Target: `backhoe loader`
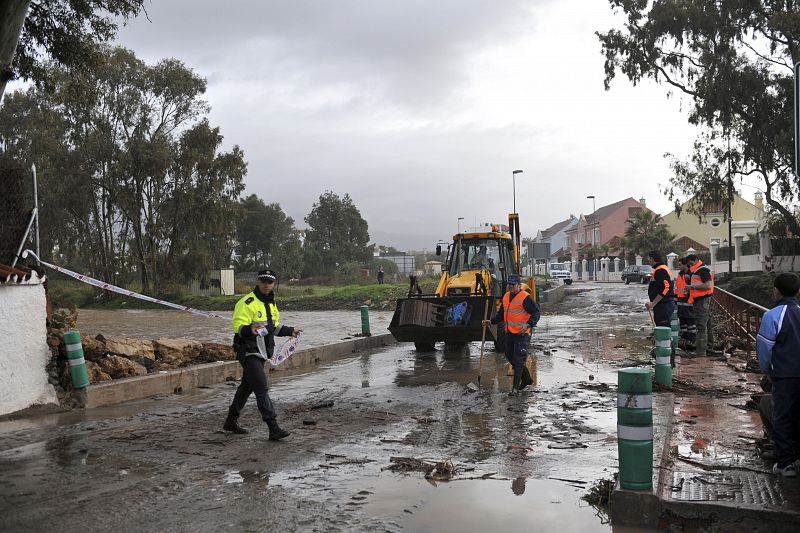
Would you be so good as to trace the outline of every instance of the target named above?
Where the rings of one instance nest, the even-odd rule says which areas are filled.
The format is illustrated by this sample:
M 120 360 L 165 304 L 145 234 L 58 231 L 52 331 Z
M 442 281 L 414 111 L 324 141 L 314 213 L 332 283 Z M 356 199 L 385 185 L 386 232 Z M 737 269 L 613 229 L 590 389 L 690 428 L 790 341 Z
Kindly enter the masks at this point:
M 519 217 L 517 213 L 509 213 L 508 226 L 494 224 L 481 231 L 467 232 L 454 235 L 453 240 L 448 246 L 440 280 L 434 294 L 423 294 L 414 275 L 410 277 L 410 285 L 407 297 L 398 299 L 396 309 L 388 329 L 398 342 L 414 342 L 417 351 L 434 351 L 437 340 L 452 344 L 462 344 L 473 341 L 480 341 L 482 337 L 481 321 L 485 314 L 489 319 L 500 306 L 506 289 L 506 280 L 510 274 L 521 274 Z M 497 350 L 501 352 L 504 348 L 503 329 L 493 325 L 487 328 L 486 339 L 494 342 Z M 523 289 L 529 292 L 536 298 L 535 281 L 530 277 L 527 283 L 523 283 Z M 437 256 L 442 254 L 441 245 L 436 245 Z

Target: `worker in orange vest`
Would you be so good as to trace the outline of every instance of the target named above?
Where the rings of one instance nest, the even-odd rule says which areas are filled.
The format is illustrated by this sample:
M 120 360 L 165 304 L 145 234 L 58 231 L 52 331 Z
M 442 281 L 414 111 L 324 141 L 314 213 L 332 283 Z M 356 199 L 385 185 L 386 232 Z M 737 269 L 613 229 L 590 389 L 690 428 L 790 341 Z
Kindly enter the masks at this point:
M 654 320 L 656 326 L 670 327 L 672 314 L 675 309 L 675 303 L 671 272 L 664 262 L 661 252 L 653 250 L 648 253 L 648 262 L 653 268 L 651 280 L 648 286 L 648 296 L 650 301 L 645 304 L 646 308 L 653 311 Z
M 719 351 L 713 350 L 713 325 L 711 307 L 714 288 L 714 278 L 710 268 L 706 265 L 693 253 L 686 257 L 691 275 L 689 287 L 690 297 L 693 301 L 693 308 L 697 331 L 696 339 L 695 352 L 697 356 L 714 355 L 722 355 Z
M 678 314 L 680 325 L 680 338 L 683 342 L 683 347 L 688 350 L 693 350 L 696 336 L 696 328 L 693 310 L 692 300 L 689 293 L 689 286 L 691 276 L 686 258 L 679 259 L 679 272 L 675 279 L 675 292 Z
M 509 395 L 514 396 L 527 386 L 533 384 L 533 379 L 525 365 L 527 360 L 532 329 L 536 326 L 540 318 L 540 314 L 538 306 L 529 293 L 521 290 L 521 277 L 512 273 L 507 280 L 508 292 L 503 296 L 502 305 L 495 316 L 490 320 L 481 321 L 484 326 L 505 322 L 505 355 L 514 370 L 512 389 Z

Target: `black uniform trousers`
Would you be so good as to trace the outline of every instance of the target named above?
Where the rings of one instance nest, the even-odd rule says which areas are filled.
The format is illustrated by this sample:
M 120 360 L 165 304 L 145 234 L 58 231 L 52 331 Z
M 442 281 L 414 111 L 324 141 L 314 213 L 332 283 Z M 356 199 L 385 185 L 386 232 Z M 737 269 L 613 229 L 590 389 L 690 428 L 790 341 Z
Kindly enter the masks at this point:
M 652 309 L 654 320 L 656 326 L 671 327 L 671 319 L 672 315 L 675 310 L 675 301 L 672 297 L 671 298 L 663 299 Z
M 243 376 L 240 384 L 237 389 L 228 414 L 237 419 L 252 392 L 255 394 L 257 406 L 264 421 L 271 422 L 276 419 L 276 413 L 268 393 L 267 379 L 264 368 L 266 360 L 254 355 L 248 355 L 238 360 L 243 369 Z

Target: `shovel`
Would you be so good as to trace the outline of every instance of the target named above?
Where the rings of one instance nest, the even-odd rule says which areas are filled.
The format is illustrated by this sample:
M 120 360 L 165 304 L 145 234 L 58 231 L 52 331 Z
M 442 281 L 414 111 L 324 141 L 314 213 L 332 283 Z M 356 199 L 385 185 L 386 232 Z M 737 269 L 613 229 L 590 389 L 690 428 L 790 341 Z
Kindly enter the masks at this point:
M 480 387 L 481 383 L 482 369 L 485 341 L 487 327 L 484 322 L 482 322 L 482 334 L 480 356 L 479 365 L 478 386 Z M 487 319 L 489 302 L 488 294 L 485 299 L 484 312 L 483 317 L 483 321 L 486 321 Z
M 656 326 L 652 309 L 648 308 L 648 311 L 651 322 L 654 328 Z

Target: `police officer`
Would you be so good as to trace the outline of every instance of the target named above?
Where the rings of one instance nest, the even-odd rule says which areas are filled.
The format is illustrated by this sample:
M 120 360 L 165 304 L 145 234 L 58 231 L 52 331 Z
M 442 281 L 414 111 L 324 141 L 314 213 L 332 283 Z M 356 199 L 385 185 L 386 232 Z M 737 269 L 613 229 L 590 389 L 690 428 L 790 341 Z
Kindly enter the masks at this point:
M 510 274 L 507 280 L 508 292 L 503 296 L 502 305 L 496 315 L 490 320 L 481 321 L 484 326 L 504 322 L 506 338 L 505 355 L 514 370 L 512 389 L 509 395 L 514 397 L 521 390 L 534 382 L 525 364 L 528 356 L 528 350 L 532 329 L 538 322 L 540 318 L 539 308 L 529 293 L 521 290 L 521 278 L 515 274 Z
M 239 434 L 248 432 L 238 424 L 238 417 L 251 393 L 255 394 L 257 405 L 263 420 L 268 424 L 270 440 L 281 440 L 290 434 L 279 426 L 276 419 L 277 415 L 268 394 L 267 378 L 264 367 L 267 359 L 272 356 L 274 349 L 274 336 L 296 336 L 303 330 L 279 324 L 280 315 L 274 300 L 274 288 L 277 276 L 273 270 L 259 270 L 255 289 L 240 299 L 235 306 L 232 323 L 234 334 L 233 344 L 237 359 L 243 368 L 243 376 L 229 409 L 228 415 L 223 426 L 224 430 Z
M 645 304 L 646 308 L 653 311 L 654 322 L 656 326 L 671 327 L 671 315 L 675 309 L 675 303 L 671 272 L 664 262 L 661 252 L 657 251 L 650 251 L 648 254 L 648 262 L 653 268 L 651 280 L 648 286 L 648 296 L 650 301 Z

